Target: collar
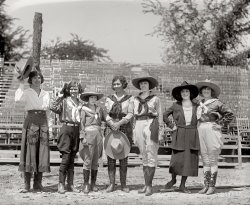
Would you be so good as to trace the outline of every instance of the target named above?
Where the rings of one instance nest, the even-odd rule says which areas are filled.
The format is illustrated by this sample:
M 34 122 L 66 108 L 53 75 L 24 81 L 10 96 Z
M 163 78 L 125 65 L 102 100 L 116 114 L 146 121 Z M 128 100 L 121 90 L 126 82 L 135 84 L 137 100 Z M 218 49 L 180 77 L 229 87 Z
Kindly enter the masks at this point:
M 38 96 L 39 97 L 41 97 L 47 94 L 47 91 L 45 91 L 42 89 L 40 89 L 40 94 L 38 95 L 36 91 L 34 89 L 30 88 L 26 89 L 29 91 L 27 92 L 30 92 Z
M 154 94 L 150 89 L 149 94 L 147 97 L 154 95 Z M 144 92 L 139 92 L 138 96 L 137 97 L 141 98 L 141 94 Z

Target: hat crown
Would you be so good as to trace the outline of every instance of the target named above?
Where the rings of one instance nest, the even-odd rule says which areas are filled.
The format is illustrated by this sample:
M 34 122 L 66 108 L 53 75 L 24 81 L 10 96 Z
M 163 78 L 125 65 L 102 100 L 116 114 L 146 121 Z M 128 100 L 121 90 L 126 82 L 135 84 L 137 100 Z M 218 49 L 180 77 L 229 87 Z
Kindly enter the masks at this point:
M 156 87 L 158 86 L 158 82 L 157 77 L 152 76 L 149 72 L 150 71 L 146 71 L 144 70 L 142 71 L 138 73 L 137 73 L 136 77 L 132 80 L 132 84 L 137 88 L 140 89 L 140 87 L 139 83 L 143 81 L 148 81 L 149 83 L 149 90 L 151 90 Z
M 86 93 L 97 93 L 96 89 L 88 87 L 86 87 L 84 91 Z
M 180 85 L 182 86 L 191 85 L 185 81 L 182 81 L 184 82 Z
M 123 148 L 123 142 L 122 144 L 121 140 L 117 139 L 113 139 L 111 143 L 111 145 L 112 149 L 113 149 L 118 153 L 122 152 Z
M 147 71 L 143 70 L 144 71 L 139 72 L 137 76 L 141 78 L 143 78 L 154 77 L 149 73 L 151 72 Z
M 104 140 L 104 148 L 106 152 L 107 156 L 111 157 L 113 159 L 124 159 L 129 153 L 131 148 L 130 143 L 128 138 L 125 134 L 120 131 L 110 131 L 112 132 L 108 133 Z

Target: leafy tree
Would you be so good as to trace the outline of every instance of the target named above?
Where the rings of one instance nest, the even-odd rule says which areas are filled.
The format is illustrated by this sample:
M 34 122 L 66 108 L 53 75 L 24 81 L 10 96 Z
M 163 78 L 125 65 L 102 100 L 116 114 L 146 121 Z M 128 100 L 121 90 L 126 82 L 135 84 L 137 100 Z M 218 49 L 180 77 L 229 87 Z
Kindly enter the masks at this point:
M 91 42 L 86 40 L 82 40 L 77 34 L 71 34 L 72 38 L 72 39 L 67 42 L 61 42 L 60 38 L 57 37 L 56 40 L 52 40 L 49 44 L 43 45 L 41 53 L 41 57 L 46 58 L 51 60 L 54 59 L 59 59 L 66 60 L 64 59 L 78 60 L 99 61 L 111 61 L 111 60 L 107 54 L 108 51 L 102 48 L 97 48 L 94 43 Z
M 4 9 L 5 3 L 4 5 L 5 0 L 0 0 L 0 56 L 4 56 L 5 60 L 18 60 L 23 57 L 30 52 L 26 50 L 25 46 L 28 41 L 30 37 L 30 35 L 28 35 L 28 30 L 26 30 L 22 27 L 20 26 L 16 28 L 13 28 L 14 20 L 17 20 L 13 18 L 12 18 L 5 13 Z
M 187 64 L 218 65 L 244 65 L 250 52 L 249 48 L 243 44 L 243 40 L 244 36 L 250 33 L 250 22 L 248 12 L 250 1 L 248 0 L 223 0 L 219 1 L 209 0 L 176 0 L 170 3 L 166 6 L 157 0 L 144 0 L 142 4 L 144 13 L 151 13 L 160 17 L 161 19 L 152 34 L 157 35 L 162 38 L 165 45 L 165 51 L 163 57 L 163 61 L 170 63 Z

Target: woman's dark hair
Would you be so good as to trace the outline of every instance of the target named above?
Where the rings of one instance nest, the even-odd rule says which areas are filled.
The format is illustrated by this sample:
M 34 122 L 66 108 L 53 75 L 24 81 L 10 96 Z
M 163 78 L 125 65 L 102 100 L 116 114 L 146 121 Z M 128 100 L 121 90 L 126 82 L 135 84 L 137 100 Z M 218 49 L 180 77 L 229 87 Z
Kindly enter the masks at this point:
M 210 88 L 211 90 L 211 97 L 216 98 L 217 98 L 214 91 L 211 87 L 207 86 L 202 86 L 204 87 L 201 87 L 200 91 L 200 95 L 203 96 L 202 94 L 202 90 L 205 88 Z
M 114 76 L 114 78 L 112 80 L 112 85 L 111 86 L 114 91 L 113 84 L 114 82 L 118 80 L 120 80 L 120 81 L 122 85 L 123 90 L 124 89 L 127 88 L 128 83 L 127 82 L 126 78 L 125 77 L 121 75 L 116 75 L 118 76 Z
M 70 96 L 70 91 L 71 87 L 77 87 L 78 89 L 78 93 L 80 94 L 84 91 L 84 87 L 80 84 L 82 83 L 77 83 L 76 81 L 72 81 L 68 83 L 65 83 L 61 91 L 59 92 L 64 95 L 63 96 L 63 97 L 67 97 Z
M 138 80 L 138 85 L 140 88 L 140 83 L 143 82 L 148 82 L 149 86 L 149 89 L 154 86 L 152 84 L 149 80 L 143 79 L 139 81 Z
M 44 78 L 42 74 L 40 72 L 36 71 L 31 71 L 33 72 L 30 72 L 28 80 L 29 85 L 30 84 L 32 84 L 32 78 L 38 76 L 40 76 L 41 80 L 41 85 L 44 81 Z
M 190 94 L 190 100 L 193 100 L 195 98 L 193 93 L 192 92 L 189 88 L 184 88 L 180 90 L 178 94 L 177 96 L 176 94 L 176 98 L 181 99 L 180 101 L 184 100 L 183 99 L 181 95 L 181 91 L 185 89 L 189 90 Z

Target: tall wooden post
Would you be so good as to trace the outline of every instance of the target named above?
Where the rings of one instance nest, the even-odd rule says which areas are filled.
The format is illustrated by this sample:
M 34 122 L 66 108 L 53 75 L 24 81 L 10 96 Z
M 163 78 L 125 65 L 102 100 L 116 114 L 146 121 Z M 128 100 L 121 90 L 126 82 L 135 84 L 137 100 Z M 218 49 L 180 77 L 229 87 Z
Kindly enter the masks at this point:
M 33 22 L 33 52 L 34 64 L 34 68 L 39 71 L 40 71 L 40 58 L 41 46 L 42 28 L 42 22 L 43 24 L 42 18 L 42 14 L 37 12 L 35 12 L 35 14 Z

